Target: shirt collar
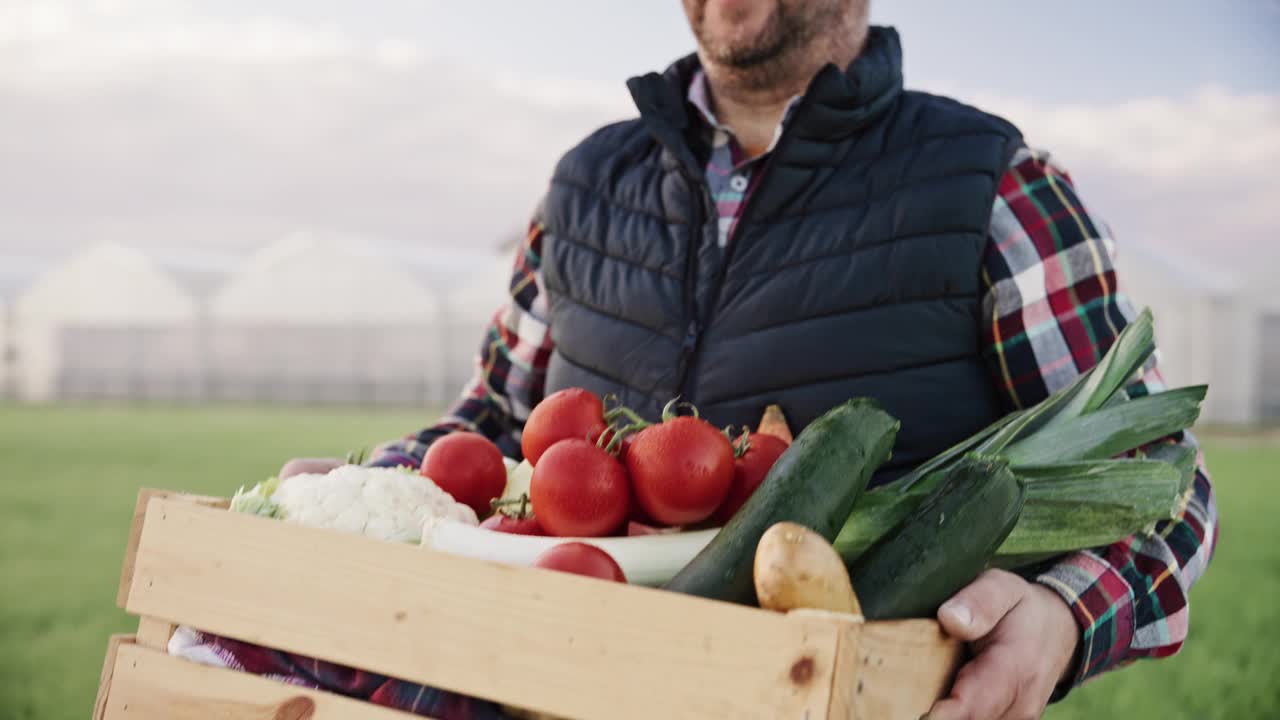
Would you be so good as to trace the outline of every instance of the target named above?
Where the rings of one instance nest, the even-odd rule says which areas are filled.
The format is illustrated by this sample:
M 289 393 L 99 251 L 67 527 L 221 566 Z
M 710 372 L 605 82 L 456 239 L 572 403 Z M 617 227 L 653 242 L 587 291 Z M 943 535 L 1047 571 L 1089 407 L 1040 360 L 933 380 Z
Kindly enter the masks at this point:
M 709 127 L 715 131 L 733 135 L 732 129 L 720 122 L 716 117 L 713 110 L 710 90 L 705 71 L 699 67 L 691 79 L 687 94 L 687 101 L 697 109 L 698 113 Z M 785 109 L 781 120 L 765 153 L 772 151 L 776 145 L 802 96 L 797 95 L 792 97 Z

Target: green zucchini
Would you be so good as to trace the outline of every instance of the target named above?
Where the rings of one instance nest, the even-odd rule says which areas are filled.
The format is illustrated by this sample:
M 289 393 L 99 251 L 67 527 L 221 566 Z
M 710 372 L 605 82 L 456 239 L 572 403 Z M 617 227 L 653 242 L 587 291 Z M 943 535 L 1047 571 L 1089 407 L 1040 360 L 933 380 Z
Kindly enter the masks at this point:
M 1024 501 L 1025 487 L 1010 471 L 1003 459 L 968 456 L 950 470 L 940 486 L 912 514 L 867 551 L 849 568 L 853 585 L 861 603 L 864 616 L 869 620 L 933 616 L 939 605 L 978 576 L 1017 522 Z
M 900 424 L 870 399 L 860 398 L 843 403 L 812 422 L 780 457 L 757 490 L 708 545 L 665 586 L 667 590 L 744 604 L 757 603 L 752 573 L 757 544 L 766 530 L 778 522 L 789 521 L 808 527 L 829 541 L 834 539 L 875 470 L 888 459 Z
M 991 565 L 1004 568 L 1018 567 L 1061 553 L 1108 544 L 1177 514 L 1187 481 L 1184 475 L 1194 470 L 1194 451 L 1184 446 L 1160 445 L 1145 459 L 1097 460 L 1010 468 L 1025 485 L 1025 500 L 1017 522 L 996 553 Z M 928 476 L 905 494 L 886 486 L 863 494 L 833 544 L 848 566 L 854 565 L 859 557 L 914 512 L 947 475 L 945 470 Z

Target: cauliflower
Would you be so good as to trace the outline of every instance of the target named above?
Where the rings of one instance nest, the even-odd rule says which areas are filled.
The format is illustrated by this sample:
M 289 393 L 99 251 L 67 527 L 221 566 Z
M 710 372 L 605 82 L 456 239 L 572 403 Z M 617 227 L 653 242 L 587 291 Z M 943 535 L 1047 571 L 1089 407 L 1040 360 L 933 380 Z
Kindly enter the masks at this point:
M 415 473 L 393 468 L 369 468 L 347 464 L 324 475 L 310 474 L 295 475 L 283 480 L 271 479 L 247 491 L 241 488 L 232 500 L 231 507 L 233 511 L 278 518 L 312 527 L 328 528 L 385 540 L 420 544 L 423 526 L 430 521 L 445 518 L 475 526 L 479 520 L 471 508 L 457 502 L 430 480 Z

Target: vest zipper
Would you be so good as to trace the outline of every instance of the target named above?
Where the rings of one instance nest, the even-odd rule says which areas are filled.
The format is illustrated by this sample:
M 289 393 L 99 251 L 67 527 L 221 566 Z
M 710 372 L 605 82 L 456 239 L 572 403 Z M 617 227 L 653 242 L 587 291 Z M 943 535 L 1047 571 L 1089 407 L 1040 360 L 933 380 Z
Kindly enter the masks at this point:
M 741 243 L 740 234 L 747 226 L 747 221 L 755 200 L 761 190 L 777 158 L 793 134 L 789 131 L 795 124 L 796 120 L 807 103 L 808 99 L 807 93 L 795 107 L 788 122 L 773 149 L 760 168 L 756 188 L 742 208 L 734 229 L 735 237 L 730 238 L 722 260 L 705 319 L 702 327 L 709 326 L 718 306 L 721 292 L 736 249 Z M 696 355 L 696 348 L 692 354 Z
M 684 400 L 692 402 L 687 383 L 700 338 L 701 329 L 698 317 L 696 301 L 697 277 L 697 255 L 704 236 L 704 194 L 703 183 L 686 175 L 686 180 L 694 190 L 691 211 L 690 240 L 687 252 L 684 282 L 686 330 L 682 342 L 677 371 L 677 392 Z
M 687 259 L 685 283 L 687 328 L 682 344 L 679 367 L 677 388 L 681 398 L 694 403 L 693 394 L 688 386 L 689 376 L 700 347 L 701 333 L 711 323 L 735 251 L 740 242 L 737 238 L 731 238 L 723 258 L 704 319 L 699 320 L 695 299 L 697 274 L 696 252 L 703 239 L 705 218 L 703 213 L 706 196 L 705 177 L 696 181 L 686 175 L 686 179 L 697 191 L 693 210 L 697 232 L 697 244 L 691 248 Z M 765 180 L 775 161 L 793 134 L 790 130 L 809 101 L 807 92 L 794 109 L 777 143 L 759 170 L 759 179 L 755 190 L 743 206 L 735 231 L 739 231 L 746 227 L 746 221 Z

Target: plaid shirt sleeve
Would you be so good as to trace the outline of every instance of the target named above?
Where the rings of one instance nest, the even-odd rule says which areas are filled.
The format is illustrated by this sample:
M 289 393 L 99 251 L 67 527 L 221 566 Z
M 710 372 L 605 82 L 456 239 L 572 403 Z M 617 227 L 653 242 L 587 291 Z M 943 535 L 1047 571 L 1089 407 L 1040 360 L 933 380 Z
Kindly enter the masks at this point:
M 547 317 L 546 296 L 541 290 L 540 263 L 545 230 L 539 218 L 531 222 L 524 244 L 516 254 L 510 288 L 510 302 L 496 313 L 486 331 L 476 359 L 474 375 L 464 388 L 459 399 L 439 422 L 403 439 L 381 446 L 369 464 L 375 466 L 420 465 L 427 448 L 436 439 L 451 432 L 462 430 L 477 432 L 493 440 L 507 457 L 520 458 L 520 433 L 532 407 L 542 400 L 545 389 L 546 370 L 553 348 Z
M 1000 185 L 993 210 L 989 244 L 983 264 L 985 352 L 994 379 L 1009 410 L 1034 405 L 1095 365 L 1135 314 L 1132 304 L 1117 288 L 1113 242 L 1107 228 L 1089 214 L 1077 196 L 1069 176 L 1043 153 L 1023 149 L 1015 156 Z M 1070 607 L 1082 630 L 1075 676 L 1056 696 L 1106 671 L 1144 657 L 1163 657 L 1177 652 L 1188 635 L 1188 589 L 1205 571 L 1213 553 L 1218 531 L 1216 503 L 1202 453 L 1198 453 L 1197 473 L 1184 510 L 1178 518 L 1157 524 L 1153 532 L 1134 535 L 1115 544 L 1065 556 L 1034 579 L 1057 592 Z M 1132 397 L 1165 390 L 1154 357 L 1127 391 Z M 1186 431 L 1168 441 L 1196 445 L 1193 436 Z

